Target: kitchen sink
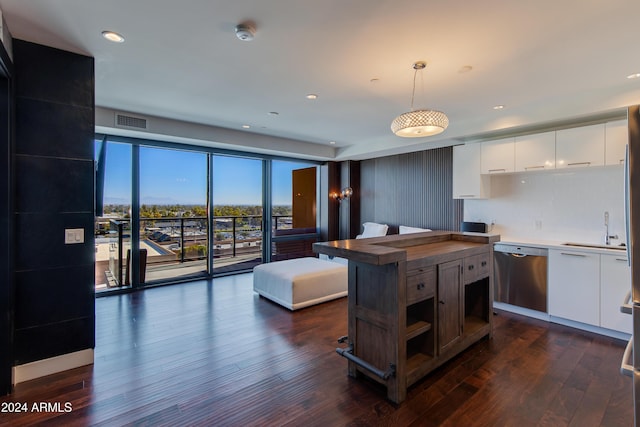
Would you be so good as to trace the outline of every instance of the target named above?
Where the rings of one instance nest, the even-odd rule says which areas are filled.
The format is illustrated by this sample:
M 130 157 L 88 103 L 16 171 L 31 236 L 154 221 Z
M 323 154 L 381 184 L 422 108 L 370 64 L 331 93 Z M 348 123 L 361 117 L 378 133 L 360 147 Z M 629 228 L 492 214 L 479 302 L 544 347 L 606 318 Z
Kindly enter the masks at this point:
M 577 243 L 572 242 L 568 242 L 566 243 L 562 243 L 563 246 L 577 247 L 592 248 L 605 249 L 622 250 L 626 250 L 626 246 L 624 244 L 616 246 L 610 245 L 599 244 Z

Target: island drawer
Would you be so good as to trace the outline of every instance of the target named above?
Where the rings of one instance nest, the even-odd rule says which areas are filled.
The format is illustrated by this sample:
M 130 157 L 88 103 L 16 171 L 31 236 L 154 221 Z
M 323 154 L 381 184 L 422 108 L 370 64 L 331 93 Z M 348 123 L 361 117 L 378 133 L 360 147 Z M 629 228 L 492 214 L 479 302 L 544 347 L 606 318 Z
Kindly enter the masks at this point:
M 406 294 L 407 306 L 434 296 L 435 294 L 436 283 L 437 279 L 435 266 L 407 271 L 407 292 Z
M 469 257 L 465 257 L 463 261 L 463 278 L 464 284 L 468 284 L 489 276 L 491 265 L 489 252 L 481 254 L 475 255 Z

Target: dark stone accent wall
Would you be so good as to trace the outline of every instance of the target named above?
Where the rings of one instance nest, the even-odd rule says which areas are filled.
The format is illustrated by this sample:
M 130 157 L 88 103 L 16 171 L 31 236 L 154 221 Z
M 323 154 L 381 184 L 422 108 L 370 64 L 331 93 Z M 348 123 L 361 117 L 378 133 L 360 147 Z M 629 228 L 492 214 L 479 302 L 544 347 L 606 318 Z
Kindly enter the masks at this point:
M 340 208 L 340 235 L 342 239 L 352 239 L 362 232 L 360 220 L 360 200 L 361 196 L 360 173 L 360 161 L 343 161 L 341 165 L 340 179 L 341 183 L 339 192 L 346 187 L 351 187 L 353 190 L 353 194 L 350 198 L 342 200 Z
M 326 197 L 326 210 L 322 212 L 321 217 L 322 224 L 321 229 L 321 240 L 324 241 L 338 240 L 339 236 L 339 231 L 338 216 L 340 205 L 338 201 L 330 196 L 333 193 L 338 193 L 341 191 L 340 184 L 340 164 L 337 162 L 328 162 L 322 167 L 321 192 L 320 190 L 321 197 Z
M 11 151 L 12 147 L 14 122 L 13 117 L 13 104 L 12 81 L 13 69 L 12 64 L 1 42 L 0 44 L 0 395 L 8 394 L 11 390 L 12 355 L 13 351 L 13 292 L 14 286 L 11 268 L 12 263 L 11 240 L 12 229 L 10 221 L 12 211 L 11 206 Z
M 95 331 L 93 206 L 94 200 L 94 62 L 93 58 L 14 39 L 14 52 L 16 103 L 16 136 L 13 160 L 15 174 L 14 221 L 15 294 L 14 361 L 17 365 L 95 347 Z M 84 244 L 64 244 L 65 232 L 68 228 L 84 228 Z

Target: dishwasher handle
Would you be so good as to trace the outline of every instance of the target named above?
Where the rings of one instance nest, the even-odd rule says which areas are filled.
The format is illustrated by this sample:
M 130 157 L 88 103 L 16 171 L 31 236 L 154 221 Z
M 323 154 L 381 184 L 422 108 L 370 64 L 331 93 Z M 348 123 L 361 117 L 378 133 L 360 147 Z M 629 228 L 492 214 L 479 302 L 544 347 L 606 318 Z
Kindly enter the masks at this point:
M 512 257 L 519 258 L 523 258 L 529 256 L 526 254 L 514 253 L 510 253 L 508 254 L 512 256 Z

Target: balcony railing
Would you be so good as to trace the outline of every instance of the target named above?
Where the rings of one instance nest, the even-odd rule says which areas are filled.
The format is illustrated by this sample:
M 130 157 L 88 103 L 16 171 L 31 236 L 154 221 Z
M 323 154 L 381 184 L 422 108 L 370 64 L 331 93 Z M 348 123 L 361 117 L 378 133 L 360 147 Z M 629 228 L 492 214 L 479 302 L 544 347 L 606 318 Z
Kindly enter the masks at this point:
M 188 266 L 201 266 L 200 272 L 206 271 L 207 249 L 207 217 L 162 217 L 162 218 L 140 218 L 141 279 L 145 281 L 145 272 L 151 273 L 159 268 L 177 270 Z M 243 263 L 243 268 L 249 268 L 262 262 L 261 258 L 263 237 L 262 215 L 250 215 L 246 216 L 214 216 L 213 221 L 213 247 L 214 270 L 223 269 L 227 271 L 240 268 L 239 264 Z M 96 236 L 97 252 L 104 258 L 105 250 L 99 245 L 108 245 L 108 261 L 96 259 L 97 269 L 104 269 L 104 273 L 96 271 L 96 277 L 105 276 L 109 287 L 129 285 L 128 269 L 130 256 L 130 220 L 125 218 L 110 220 L 107 237 Z M 272 215 L 273 234 L 272 259 L 292 258 L 311 255 L 311 244 L 318 236 L 315 229 L 292 230 L 292 217 L 285 215 Z

